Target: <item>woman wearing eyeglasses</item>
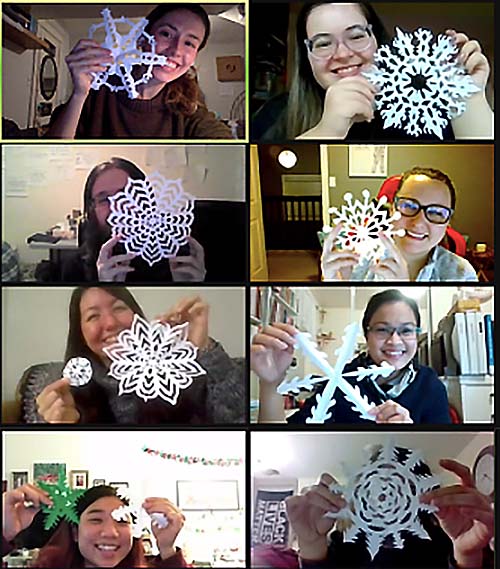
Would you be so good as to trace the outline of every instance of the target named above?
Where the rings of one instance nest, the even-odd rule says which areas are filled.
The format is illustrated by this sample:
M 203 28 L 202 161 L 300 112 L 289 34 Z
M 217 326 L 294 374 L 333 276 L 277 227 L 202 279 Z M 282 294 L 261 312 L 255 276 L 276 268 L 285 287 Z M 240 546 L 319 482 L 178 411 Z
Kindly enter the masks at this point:
M 416 357 L 420 324 L 420 315 L 417 303 L 397 290 L 388 290 L 371 296 L 361 321 L 366 342 L 366 351 L 353 359 L 344 369 L 345 373 L 361 368 L 386 362 L 395 368 L 394 372 L 387 378 L 364 378 L 358 382 L 354 379 L 344 378 L 359 387 L 361 395 L 376 405 L 370 412 L 376 423 L 450 423 L 448 400 L 445 387 L 431 368 L 418 364 Z M 259 422 L 279 422 L 285 420 L 283 396 L 277 392 L 277 387 L 283 380 L 294 354 L 296 328 L 290 324 L 275 323 L 264 328 L 253 337 L 251 349 L 251 368 L 259 378 Z M 331 408 L 331 418 L 326 422 L 345 423 L 371 423 L 372 421 L 362 418 L 337 388 L 335 395 L 335 403 Z M 287 419 L 288 423 L 298 424 L 306 422 L 316 401 L 316 394 L 321 393 L 327 382 L 323 382 L 308 398 L 302 408 Z
M 327 281 L 348 280 L 455 281 L 477 281 L 477 275 L 471 264 L 465 259 L 442 247 L 440 243 L 444 237 L 456 204 L 456 192 L 452 181 L 445 173 L 433 168 L 414 167 L 403 174 L 399 183 L 392 208 L 402 214 L 400 220 L 394 222 L 395 229 L 404 229 L 404 236 L 395 236 L 393 241 L 381 233 L 380 237 L 386 247 L 386 254 L 376 262 L 371 262 L 365 259 L 361 260 L 354 251 L 336 248 L 336 241 L 342 229 L 342 224 L 337 225 L 328 236 L 323 246 L 322 265 L 323 280 Z
M 371 68 L 377 47 L 391 41 L 373 7 L 366 2 L 348 3 L 314 2 L 304 5 L 298 16 L 295 34 L 295 68 L 289 71 L 292 77 L 289 95 L 270 103 L 254 116 L 252 138 L 267 141 L 299 138 L 363 140 L 392 140 L 414 138 L 400 130 L 392 128 L 384 129 L 382 117 L 374 111 L 376 89 L 361 73 Z M 443 133 L 443 139 L 466 138 L 493 138 L 493 114 L 486 99 L 485 90 L 490 70 L 490 66 L 477 41 L 471 40 L 463 33 L 446 30 L 460 48 L 459 60 L 481 90 L 469 98 L 465 112 L 453 120 Z M 435 139 L 434 135 L 422 134 L 419 139 Z

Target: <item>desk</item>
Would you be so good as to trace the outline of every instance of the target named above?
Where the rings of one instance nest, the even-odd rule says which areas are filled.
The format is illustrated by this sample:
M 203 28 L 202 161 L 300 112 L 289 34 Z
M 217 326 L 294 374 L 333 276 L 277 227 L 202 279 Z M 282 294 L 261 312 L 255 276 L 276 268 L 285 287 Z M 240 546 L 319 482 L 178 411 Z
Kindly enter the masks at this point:
M 32 241 L 28 245 L 29 248 L 35 250 L 49 250 L 49 259 L 51 264 L 55 268 L 59 281 L 62 261 L 62 257 L 65 251 L 77 251 L 79 247 L 76 239 L 60 239 L 57 243 L 37 242 Z

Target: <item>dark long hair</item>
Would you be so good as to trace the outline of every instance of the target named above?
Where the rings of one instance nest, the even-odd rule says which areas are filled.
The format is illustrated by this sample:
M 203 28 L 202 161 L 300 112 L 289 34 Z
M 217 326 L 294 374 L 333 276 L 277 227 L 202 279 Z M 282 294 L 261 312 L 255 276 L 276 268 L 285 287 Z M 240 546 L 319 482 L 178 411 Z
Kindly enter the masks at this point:
M 365 337 L 367 335 L 370 322 L 374 314 L 382 305 L 397 302 L 403 302 L 407 304 L 414 314 L 418 328 L 420 327 L 421 319 L 417 302 L 413 299 L 406 296 L 396 289 L 388 289 L 376 294 L 375 294 L 370 298 L 363 315 L 362 322 L 362 326 Z
M 63 567 L 69 569 L 79 569 L 85 567 L 85 560 L 82 555 L 73 534 L 76 526 L 63 520 L 45 546 L 42 547 L 36 560 L 36 567 L 42 567 L 46 569 L 59 569 Z M 75 509 L 80 516 L 93 502 L 103 497 L 110 496 L 119 498 L 124 505 L 128 505 L 128 501 L 117 494 L 116 489 L 105 485 L 101 485 L 89 489 L 78 501 Z M 132 547 L 127 556 L 115 567 L 120 568 L 142 568 L 148 566 L 145 557 L 141 539 L 133 538 Z
M 182 114 L 189 115 L 193 114 L 200 106 L 205 108 L 204 96 L 199 86 L 196 71 L 193 66 L 187 73 L 170 83 L 164 93 L 163 100 L 165 106 L 170 106 L 176 111 Z M 205 28 L 205 33 L 198 50 L 199 51 L 206 45 L 210 32 L 211 27 L 209 18 L 207 13 L 202 6 L 198 4 L 180 3 L 164 3 L 155 7 L 147 16 L 148 24 L 145 29 L 146 33 L 151 33 L 152 28 L 156 22 L 168 13 L 177 10 L 187 10 L 199 17 Z
M 81 326 L 81 313 L 80 308 L 81 300 L 84 294 L 88 289 L 94 287 L 76 287 L 72 293 L 69 306 L 69 326 L 66 346 L 65 357 L 65 362 L 74 357 L 85 357 L 95 364 L 101 362 L 88 346 L 83 336 Z M 134 313 L 139 315 L 144 318 L 145 316 L 142 309 L 127 288 L 118 286 L 101 286 L 100 288 L 115 298 L 124 302 Z
M 99 226 L 95 213 L 95 208 L 92 196 L 92 191 L 97 178 L 103 173 L 112 169 L 119 169 L 125 171 L 130 178 L 144 180 L 146 177 L 145 173 L 129 160 L 118 157 L 113 157 L 108 160 L 97 165 L 90 172 L 85 183 L 83 198 L 83 205 L 85 221 L 83 240 L 81 244 L 84 264 L 85 275 L 87 281 L 93 281 L 97 280 L 97 269 L 96 264 L 99 253 L 102 246 L 111 236 L 110 230 Z
M 309 15 L 314 8 L 323 4 L 332 4 L 328 1 L 321 1 L 304 4 L 298 15 L 295 33 L 294 51 L 295 65 L 292 75 L 292 79 L 288 102 L 287 123 L 287 138 L 293 139 L 317 124 L 322 116 L 325 91 L 317 82 L 313 75 L 304 41 L 307 37 L 306 26 Z M 358 2 L 357 4 L 368 22 L 372 26 L 373 34 L 379 44 L 388 43 L 390 38 L 374 8 L 368 2 Z

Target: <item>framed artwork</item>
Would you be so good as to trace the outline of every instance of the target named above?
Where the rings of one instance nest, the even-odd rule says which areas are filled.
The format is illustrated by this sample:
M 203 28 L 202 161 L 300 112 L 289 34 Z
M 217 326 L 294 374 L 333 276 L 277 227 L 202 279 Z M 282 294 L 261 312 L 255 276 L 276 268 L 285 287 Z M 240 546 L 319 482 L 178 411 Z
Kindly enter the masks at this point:
M 93 479 L 92 486 L 106 485 L 105 479 Z
M 12 480 L 12 488 L 14 489 L 28 483 L 28 478 L 29 474 L 27 470 L 21 470 L 17 471 L 13 471 L 11 472 Z
M 239 503 L 238 482 L 234 480 L 202 481 L 189 481 L 179 480 L 177 483 L 177 505 L 183 510 L 238 510 L 240 506 Z
M 349 177 L 374 177 L 387 178 L 387 170 L 388 150 L 386 145 L 348 145 L 348 165 Z
M 69 483 L 70 487 L 74 489 L 88 489 L 88 477 L 89 473 L 88 470 L 70 470 Z
M 66 476 L 66 464 L 62 463 L 56 463 L 49 462 L 45 463 L 33 463 L 33 482 L 41 481 L 54 484 L 58 482 L 59 474 L 59 470 L 62 465 L 63 470 Z
M 118 494 L 123 496 L 127 496 L 128 494 L 128 490 L 129 486 L 128 482 L 109 482 L 109 486 L 110 486 L 116 489 Z

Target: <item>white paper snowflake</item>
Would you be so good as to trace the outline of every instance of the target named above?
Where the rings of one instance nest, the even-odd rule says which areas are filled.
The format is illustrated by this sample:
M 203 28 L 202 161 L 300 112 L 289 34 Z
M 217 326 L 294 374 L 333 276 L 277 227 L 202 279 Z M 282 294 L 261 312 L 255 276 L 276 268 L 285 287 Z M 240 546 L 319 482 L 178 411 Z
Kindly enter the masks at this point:
M 456 59 L 459 49 L 449 36 L 440 35 L 435 38 L 430 30 L 420 28 L 413 32 L 405 32 L 396 27 L 396 36 L 391 45 L 383 45 L 377 51 L 374 58 L 375 64 L 374 69 L 362 74 L 380 89 L 374 99 L 384 121 L 384 128 L 393 127 L 403 128 L 405 132 L 413 136 L 418 136 L 422 133 L 432 133 L 442 140 L 443 130 L 451 119 L 463 113 L 466 107 L 465 99 L 479 90 L 463 66 L 458 63 Z
M 190 386 L 194 378 L 206 373 L 196 360 L 197 348 L 187 339 L 189 323 L 173 326 L 155 321 L 150 323 L 136 314 L 130 329 L 124 330 L 118 335 L 116 343 L 103 349 L 112 362 L 108 373 L 119 382 L 119 395 L 134 393 L 145 401 L 159 397 L 175 406 L 181 390 Z
M 337 513 L 329 512 L 324 516 L 348 521 L 352 523 L 343 536 L 346 542 L 353 542 L 361 531 L 365 534 L 368 552 L 373 560 L 382 544 L 388 545 L 387 538 L 392 539 L 393 548 L 402 548 L 404 544 L 402 532 L 408 532 L 422 539 L 431 539 L 421 523 L 418 514 L 422 512 L 434 512 L 439 509 L 435 506 L 419 502 L 420 495 L 439 486 L 439 480 L 436 476 L 422 474 L 423 458 L 419 451 L 405 449 L 406 456 L 398 456 L 398 450 L 388 438 L 376 455 L 372 455 L 364 466 L 350 477 L 346 486 L 335 484 L 330 485 L 330 491 L 344 495 L 347 505 Z
M 70 385 L 76 387 L 82 386 L 86 384 L 91 380 L 93 372 L 91 362 L 86 358 L 80 357 L 76 357 L 70 359 L 65 366 L 62 375 L 70 380 Z
M 89 38 L 94 39 L 96 32 L 103 28 L 105 32 L 105 40 L 101 45 L 112 52 L 114 62 L 104 71 L 93 74 L 94 78 L 90 88 L 97 90 L 102 86 L 106 86 L 112 91 L 118 91 L 125 90 L 130 98 L 138 98 L 137 86 L 148 82 L 152 77 L 152 70 L 155 65 L 168 65 L 168 57 L 155 54 L 156 39 L 151 35 L 144 31 L 149 21 L 143 17 L 137 24 L 124 17 L 113 19 L 110 9 L 106 8 L 101 13 L 104 22 L 90 26 L 89 31 Z M 129 26 L 129 31 L 125 36 L 117 32 L 117 23 L 122 23 Z M 138 78 L 133 67 L 140 65 L 145 67 L 144 73 Z M 150 51 L 141 51 L 137 46 L 139 39 L 144 44 L 148 43 Z M 109 82 L 110 76 L 117 76 L 122 83 L 117 85 Z
M 311 408 L 311 416 L 306 419 L 306 423 L 323 423 L 332 417 L 331 409 L 336 403 L 334 395 L 337 388 L 341 390 L 346 400 L 350 402 L 354 411 L 358 412 L 362 418 L 370 420 L 376 419 L 367 413 L 375 404 L 369 401 L 366 395 L 362 395 L 359 387 L 351 385 L 344 377 L 355 377 L 358 381 L 369 376 L 376 377 L 380 376 L 387 377 L 394 371 L 393 367 L 384 362 L 379 366 L 371 366 L 367 368 L 359 368 L 353 372 L 343 373 L 344 367 L 353 358 L 359 327 L 358 323 L 352 323 L 344 329 L 345 334 L 342 339 L 342 346 L 336 350 L 337 360 L 334 367 L 329 364 L 326 354 L 318 349 L 316 344 L 308 333 L 300 333 L 295 336 L 298 345 L 303 352 L 326 376 L 322 378 L 314 378 L 310 375 L 302 379 L 297 378 L 283 381 L 276 390 L 281 394 L 296 393 L 301 389 L 313 389 L 315 384 L 321 381 L 328 381 L 322 393 L 316 395 L 316 405 Z
M 353 200 L 353 196 L 349 191 L 343 196 L 347 204 L 342 205 L 340 209 L 333 207 L 329 208 L 328 212 L 335 216 L 332 221 L 334 225 L 343 224 L 343 228 L 337 238 L 337 242 L 342 249 L 351 249 L 361 256 L 360 262 L 363 258 L 375 260 L 381 257 L 385 253 L 385 248 L 378 234 L 382 231 L 389 239 L 396 235 L 403 236 L 405 232 L 404 229 L 394 230 L 393 222 L 401 218 L 401 214 L 397 211 L 392 215 L 383 207 L 387 202 L 387 196 L 382 196 L 377 202 L 371 198 L 369 190 L 363 189 L 362 194 L 364 201 Z M 331 232 L 331 227 L 326 226 L 322 229 L 326 232 Z
M 194 218 L 194 198 L 184 191 L 181 179 L 173 180 L 166 179 L 157 172 L 143 180 L 135 180 L 130 178 L 124 190 L 109 197 L 110 211 L 107 221 L 111 227 L 113 236 L 121 234 L 127 252 L 141 255 L 150 266 L 164 258 L 175 257 L 180 247 L 187 244 Z
M 151 525 L 160 528 L 158 529 L 163 529 L 167 527 L 169 522 L 168 521 L 167 517 L 162 513 L 156 513 L 154 512 L 150 514 L 151 521 Z
M 141 538 L 143 533 L 144 528 L 151 526 L 157 527 L 162 530 L 168 526 L 168 520 L 165 514 L 161 513 L 153 513 L 148 515 L 146 511 L 142 506 L 123 505 L 112 511 L 111 515 L 114 520 L 128 522 L 132 524 L 132 533 L 134 537 Z

